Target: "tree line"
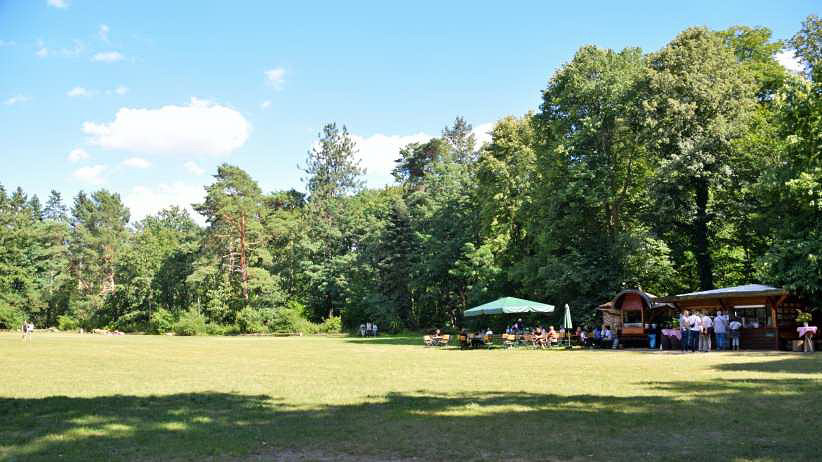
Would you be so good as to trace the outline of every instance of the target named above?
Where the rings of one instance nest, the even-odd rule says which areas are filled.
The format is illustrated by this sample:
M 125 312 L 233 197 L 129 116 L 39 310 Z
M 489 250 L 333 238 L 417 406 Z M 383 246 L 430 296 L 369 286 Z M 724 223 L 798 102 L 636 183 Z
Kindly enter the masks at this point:
M 129 212 L 117 194 L 104 190 L 76 195 L 69 208 L 55 190 L 44 204 L 18 187 L 13 193 L 0 186 L 0 327 L 14 327 L 27 317 L 39 325 L 182 333 L 294 331 L 337 331 L 374 320 L 386 331 L 460 325 L 462 310 L 506 294 L 572 306 L 583 320 L 623 287 L 640 288 L 658 295 L 755 282 L 784 286 L 818 306 L 822 276 L 822 20 L 810 15 L 790 42 L 773 41 L 767 28 L 734 27 L 728 30 L 686 29 L 659 51 L 646 53 L 636 47 L 617 51 L 586 45 L 548 79 L 538 111 L 496 121 L 489 143 L 479 146 L 468 123 L 460 116 L 435 139 L 402 147 L 393 172 L 395 185 L 366 189 L 355 143 L 344 125 L 326 124 L 302 166 L 306 193 L 293 190 L 264 193 L 249 173 L 227 163 L 219 167 L 201 202 L 192 206 L 207 222 L 199 227 L 185 210 L 174 206 L 129 226 Z M 788 72 L 774 58 L 783 48 L 793 51 L 805 67 L 801 75 Z

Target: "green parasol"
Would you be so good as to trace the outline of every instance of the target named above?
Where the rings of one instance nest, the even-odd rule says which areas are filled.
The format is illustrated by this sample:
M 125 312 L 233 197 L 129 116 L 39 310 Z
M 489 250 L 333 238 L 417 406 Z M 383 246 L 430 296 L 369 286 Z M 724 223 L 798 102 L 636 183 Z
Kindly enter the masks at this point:
M 535 313 L 552 313 L 554 310 L 554 306 L 537 302 L 511 297 L 504 297 L 497 300 L 469 309 L 464 312 L 464 317 L 471 317 L 484 315 L 501 314 Z

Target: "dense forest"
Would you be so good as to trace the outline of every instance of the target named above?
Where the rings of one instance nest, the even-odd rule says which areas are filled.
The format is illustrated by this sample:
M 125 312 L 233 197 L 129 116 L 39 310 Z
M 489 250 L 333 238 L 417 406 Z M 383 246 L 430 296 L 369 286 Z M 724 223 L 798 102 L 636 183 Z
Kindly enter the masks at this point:
M 387 331 L 461 325 L 463 309 L 507 294 L 572 307 L 583 320 L 623 287 L 638 287 L 658 295 L 756 282 L 789 288 L 818 308 L 822 289 L 822 64 L 822 20 L 810 15 L 789 42 L 774 41 L 766 28 L 736 27 L 724 31 L 687 28 L 659 51 L 648 53 L 634 47 L 618 51 L 586 45 L 548 79 L 537 112 L 503 118 L 493 126 L 491 142 L 478 146 L 469 123 L 459 116 L 436 139 L 404 146 L 394 166 L 395 185 L 377 189 L 365 189 L 354 141 L 344 125 L 326 124 L 303 164 L 305 191 L 262 192 L 251 173 L 226 163 L 218 168 L 202 202 L 192 207 L 207 220 L 200 227 L 183 208 L 170 208 L 133 224 L 118 194 L 105 190 L 79 194 L 68 202 L 55 190 L 46 200 L 0 186 L 0 327 L 13 328 L 28 317 L 38 325 L 67 329 L 104 327 L 128 331 L 196 333 L 250 333 L 274 331 L 333 332 L 374 321 Z M 775 59 L 776 52 L 791 49 L 806 67 L 801 75 L 788 72 Z

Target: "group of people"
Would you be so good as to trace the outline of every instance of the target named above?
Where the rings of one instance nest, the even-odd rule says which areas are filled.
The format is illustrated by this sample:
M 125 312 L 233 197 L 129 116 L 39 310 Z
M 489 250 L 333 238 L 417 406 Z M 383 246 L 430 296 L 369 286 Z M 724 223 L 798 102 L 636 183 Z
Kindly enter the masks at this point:
M 727 341 L 730 336 L 730 350 L 739 350 L 741 322 L 737 318 L 732 319 L 720 310 L 713 317 L 705 313 L 698 311 L 691 312 L 684 310 L 679 319 L 681 335 L 681 348 L 682 352 L 692 351 L 709 352 L 712 348 L 712 338 L 716 336 L 716 350 L 721 351 L 728 349 Z
M 615 349 L 619 348 L 619 336 L 611 329 L 610 325 L 603 324 L 602 326 L 595 328 L 592 333 L 588 328 L 577 327 L 576 335 L 579 337 L 580 344 L 584 346 L 598 348 L 610 348 Z
M 364 337 L 365 336 L 377 336 L 378 332 L 378 327 L 376 323 L 368 322 L 360 325 L 360 335 Z
M 34 329 L 34 324 L 28 320 L 26 320 L 21 327 L 22 338 L 24 341 L 31 340 Z

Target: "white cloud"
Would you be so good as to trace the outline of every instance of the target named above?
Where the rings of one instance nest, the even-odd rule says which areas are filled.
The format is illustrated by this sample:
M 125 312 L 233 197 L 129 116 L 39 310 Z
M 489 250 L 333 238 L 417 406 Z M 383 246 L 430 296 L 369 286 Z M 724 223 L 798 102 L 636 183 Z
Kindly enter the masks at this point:
M 57 8 L 63 9 L 68 8 L 69 4 L 69 0 L 47 0 L 47 4 L 50 6 Z
M 35 52 L 36 56 L 40 58 L 44 58 L 48 56 L 49 52 L 47 48 L 43 46 L 39 46 L 38 50 Z
M 130 209 L 132 222 L 138 221 L 163 209 L 176 205 L 188 210 L 194 220 L 200 224 L 204 224 L 204 218 L 192 209 L 191 204 L 202 202 L 205 194 L 203 187 L 179 182 L 175 182 L 171 184 L 161 184 L 154 186 L 136 186 L 124 195 L 123 200 L 124 204 Z
M 281 67 L 276 68 L 264 71 L 268 83 L 277 91 L 283 90 L 282 89 L 284 82 L 285 69 Z
M 120 95 L 125 95 L 129 91 L 128 87 L 121 85 L 119 86 L 118 86 L 113 90 L 115 94 Z
M 94 92 L 83 87 L 77 87 L 73 88 L 67 92 L 67 96 L 72 97 L 88 97 L 93 96 Z
M 143 158 L 137 157 L 130 157 L 122 162 L 123 165 L 128 167 L 144 169 L 151 167 L 152 164 L 147 160 Z
M 76 170 L 72 174 L 73 177 L 89 185 L 98 186 L 103 184 L 106 182 L 102 175 L 108 170 L 107 166 L 100 164 L 92 166 L 82 167 Z
M 93 55 L 92 61 L 98 62 L 102 62 L 111 63 L 123 60 L 124 56 L 120 52 L 114 51 L 110 51 L 108 52 L 99 52 Z
M 268 109 L 271 105 L 271 101 L 269 100 L 265 100 L 260 104 L 260 108 L 263 109 Z
M 236 110 L 207 101 L 192 98 L 190 104 L 186 106 L 167 105 L 157 109 L 121 108 L 117 113 L 113 122 L 105 123 L 84 122 L 82 131 L 91 136 L 90 142 L 105 149 L 129 151 L 154 154 L 226 155 L 244 145 L 249 135 L 251 128 L 247 120 Z
M 101 24 L 98 30 L 98 34 L 101 40 L 108 42 L 109 40 L 108 33 L 109 35 L 110 29 L 106 24 Z
M 5 100 L 4 104 L 9 106 L 29 101 L 30 98 L 24 95 L 14 95 Z
M 11 47 L 16 45 L 16 43 L 17 42 L 13 41 L 0 40 L 0 47 Z
M 357 157 L 361 160 L 360 165 L 366 168 L 366 180 L 369 187 L 378 187 L 393 183 L 394 179 L 391 172 L 395 166 L 395 161 L 399 156 L 399 149 L 410 143 L 417 142 L 427 142 L 433 136 L 423 133 L 408 135 L 393 135 L 377 134 L 367 137 L 352 134 L 352 138 L 356 143 L 358 151 Z
M 199 176 L 205 173 L 205 170 L 199 166 L 196 162 L 190 161 L 184 162 L 184 166 L 186 170 L 194 175 Z
M 492 137 L 490 132 L 492 131 L 495 125 L 495 122 L 487 122 L 479 125 L 473 128 L 472 132 L 475 136 L 476 140 L 476 148 L 480 148 L 483 144 L 491 142 Z
M 796 73 L 800 73 L 804 71 L 804 67 L 801 61 L 796 56 L 792 50 L 785 50 L 780 52 L 779 52 L 774 56 L 777 61 L 778 62 L 789 71 Z
M 81 160 L 85 160 L 90 158 L 90 156 L 84 149 L 80 148 L 75 148 L 68 154 L 67 160 L 71 162 L 77 162 Z

